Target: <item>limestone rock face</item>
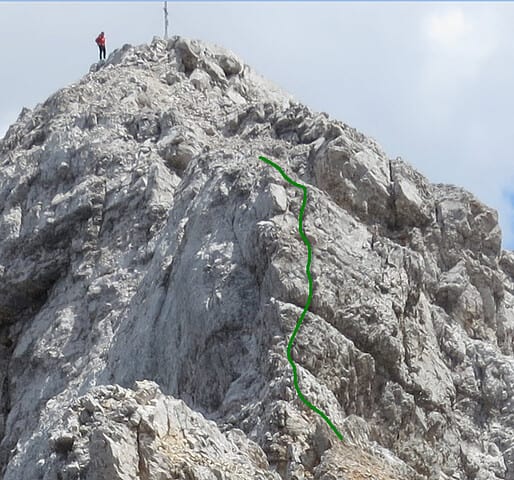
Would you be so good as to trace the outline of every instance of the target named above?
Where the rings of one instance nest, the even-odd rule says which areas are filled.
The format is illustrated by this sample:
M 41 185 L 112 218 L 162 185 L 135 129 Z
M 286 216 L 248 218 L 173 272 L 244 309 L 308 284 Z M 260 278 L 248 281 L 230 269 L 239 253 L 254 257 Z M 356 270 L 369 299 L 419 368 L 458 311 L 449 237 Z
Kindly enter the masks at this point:
M 514 254 L 502 250 L 496 213 L 458 186 L 433 185 L 402 159 L 390 159 L 376 142 L 352 128 L 308 109 L 255 73 L 230 51 L 179 37 L 138 47 L 124 45 L 77 83 L 62 89 L 32 111 L 25 109 L 0 143 L 0 473 L 1 479 L 96 480 L 345 479 L 513 480 L 514 476 Z M 340 442 L 324 421 L 298 399 L 286 354 L 287 344 L 307 299 L 306 248 L 297 232 L 302 193 L 261 160 L 263 154 L 309 190 L 303 228 L 312 245 L 313 300 L 292 349 L 304 397 L 327 414 L 347 440 Z
M 49 432 L 48 452 L 45 460 L 39 462 L 40 475 L 44 478 L 75 478 L 79 475 L 86 479 L 135 479 L 146 478 L 201 479 L 220 478 L 235 479 L 254 478 L 264 480 L 280 479 L 277 474 L 269 471 L 269 466 L 263 451 L 240 430 L 233 429 L 223 435 L 214 422 L 208 421 L 200 414 L 192 411 L 181 401 L 162 394 L 154 382 L 143 381 L 135 383 L 135 390 L 127 390 L 117 386 L 94 387 L 84 396 L 77 399 L 62 416 L 61 424 Z

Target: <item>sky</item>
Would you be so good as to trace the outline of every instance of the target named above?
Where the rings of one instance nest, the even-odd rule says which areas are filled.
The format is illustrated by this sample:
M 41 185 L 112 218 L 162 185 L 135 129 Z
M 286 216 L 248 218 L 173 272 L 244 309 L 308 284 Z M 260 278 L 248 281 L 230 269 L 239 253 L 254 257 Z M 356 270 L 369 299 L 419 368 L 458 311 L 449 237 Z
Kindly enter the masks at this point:
M 514 27 L 514 2 L 296 2 L 197 2 L 168 2 L 170 17 L 170 33 L 212 42 L 229 48 L 255 69 L 314 110 L 323 111 L 376 139 L 391 158 L 401 156 L 434 183 L 451 183 L 465 188 L 499 212 L 505 249 L 514 249 Z M 137 45 L 163 35 L 162 2 L 4 2 L 0 1 L 0 138 L 23 107 L 33 107 L 55 91 L 81 78 L 97 58 L 96 36 L 101 30 L 106 32 L 108 53 L 126 43 Z

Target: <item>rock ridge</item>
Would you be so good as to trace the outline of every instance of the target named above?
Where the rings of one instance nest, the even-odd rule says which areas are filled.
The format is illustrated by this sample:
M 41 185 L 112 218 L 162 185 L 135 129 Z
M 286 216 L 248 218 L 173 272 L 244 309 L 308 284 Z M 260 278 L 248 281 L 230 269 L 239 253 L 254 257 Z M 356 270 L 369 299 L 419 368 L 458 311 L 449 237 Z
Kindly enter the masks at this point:
M 509 480 L 514 478 L 514 253 L 502 250 L 497 213 L 460 187 L 430 183 L 405 160 L 389 158 L 376 141 L 325 114 L 314 112 L 257 74 L 231 51 L 195 40 L 175 37 L 136 47 L 127 45 L 112 53 L 103 65 L 94 65 L 81 80 L 59 91 L 32 110 L 24 109 L 0 142 L 0 477 L 4 480 L 144 479 L 364 479 Z M 309 187 L 304 227 L 313 248 L 314 299 L 293 348 L 303 393 L 329 417 L 348 440 L 344 445 L 295 395 L 285 345 L 307 298 L 306 250 L 295 229 L 302 196 L 258 159 L 261 154 L 280 164 L 293 178 Z

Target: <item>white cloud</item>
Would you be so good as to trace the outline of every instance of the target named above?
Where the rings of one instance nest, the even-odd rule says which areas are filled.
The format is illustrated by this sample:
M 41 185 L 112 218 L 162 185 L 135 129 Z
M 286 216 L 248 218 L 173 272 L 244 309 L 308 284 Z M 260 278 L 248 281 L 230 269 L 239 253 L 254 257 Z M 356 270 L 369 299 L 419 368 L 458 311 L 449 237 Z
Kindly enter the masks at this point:
M 429 13 L 425 19 L 422 30 L 424 34 L 425 44 L 425 67 L 423 73 L 425 86 L 434 88 L 442 93 L 455 94 L 455 90 L 462 88 L 462 82 L 474 81 L 483 72 L 487 62 L 498 49 L 500 45 L 497 29 L 498 17 L 486 14 L 480 9 L 456 7 L 451 7 Z
M 427 124 L 443 130 L 454 129 L 456 121 L 465 122 L 467 118 L 460 118 L 466 101 L 483 98 L 482 85 L 485 76 L 489 75 L 490 65 L 502 49 L 501 36 L 498 28 L 501 18 L 498 12 L 486 9 L 479 5 L 453 6 L 444 6 L 438 5 L 427 11 L 419 26 L 420 65 L 413 90 Z
M 452 9 L 445 12 L 431 14 L 426 21 L 426 32 L 430 40 L 443 48 L 454 48 L 459 46 L 473 30 L 473 26 L 469 18 L 466 17 L 461 9 Z

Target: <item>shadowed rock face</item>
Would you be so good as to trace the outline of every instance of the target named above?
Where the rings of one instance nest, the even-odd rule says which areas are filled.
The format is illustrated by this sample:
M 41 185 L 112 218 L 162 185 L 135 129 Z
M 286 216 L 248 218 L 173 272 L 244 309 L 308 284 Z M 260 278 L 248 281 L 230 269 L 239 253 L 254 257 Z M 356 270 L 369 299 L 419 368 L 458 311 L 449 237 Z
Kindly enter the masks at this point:
M 138 48 L 126 45 L 77 83 L 61 90 L 31 111 L 25 109 L 0 143 L 0 475 L 3 480 L 258 479 L 382 479 L 493 480 L 514 478 L 514 254 L 503 251 L 496 213 L 456 186 L 433 185 L 400 159 L 391 160 L 374 141 L 351 128 L 303 106 L 263 79 L 225 49 L 177 37 Z M 302 192 L 283 181 L 277 172 L 257 158 L 268 156 L 309 189 L 304 226 L 313 247 L 314 298 L 293 349 L 303 394 L 326 413 L 348 440 L 345 445 L 296 397 L 285 346 L 307 299 L 306 249 L 296 230 Z

